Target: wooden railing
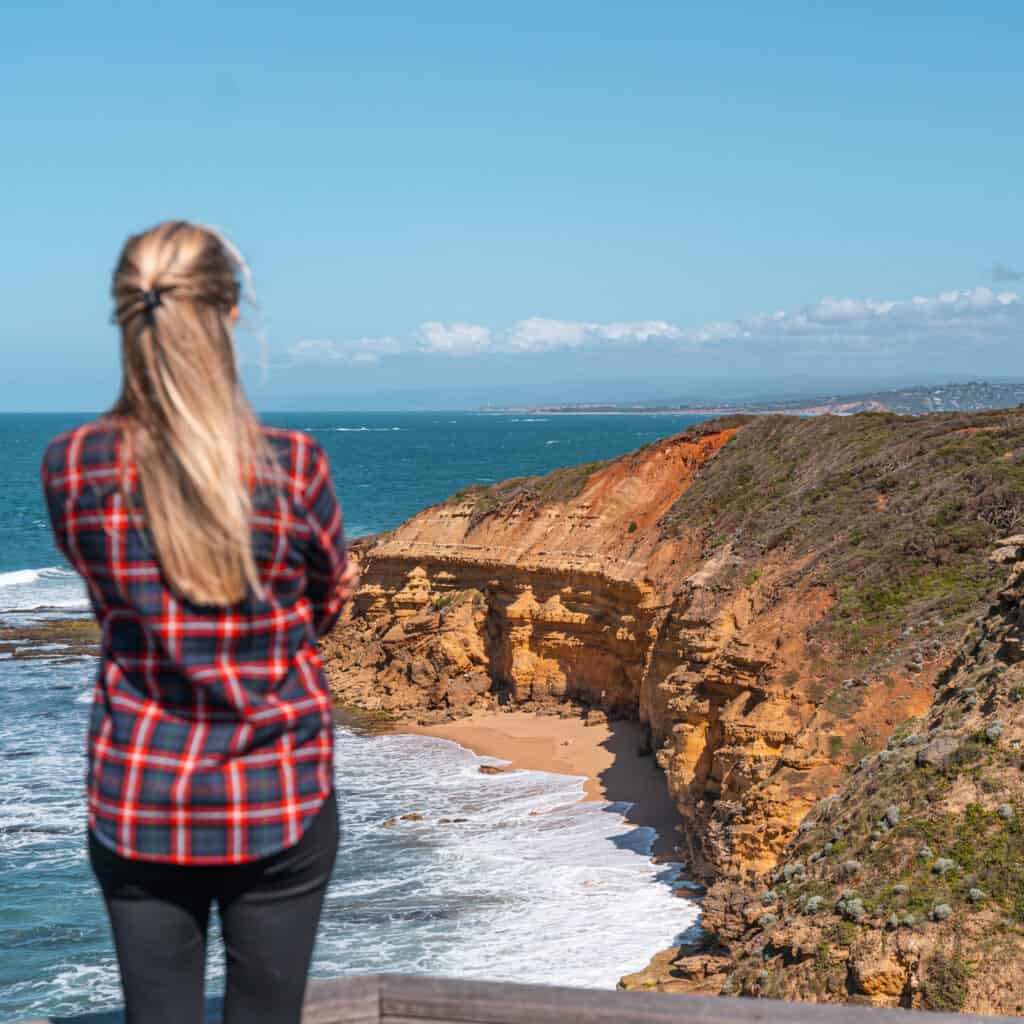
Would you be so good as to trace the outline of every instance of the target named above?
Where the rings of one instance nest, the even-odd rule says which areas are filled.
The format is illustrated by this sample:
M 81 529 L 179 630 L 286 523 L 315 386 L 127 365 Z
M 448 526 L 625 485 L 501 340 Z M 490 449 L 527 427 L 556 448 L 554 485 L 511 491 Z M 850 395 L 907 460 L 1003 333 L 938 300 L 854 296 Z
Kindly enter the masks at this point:
M 302 1024 L 520 1024 L 764 1024 L 971 1024 L 1009 1019 L 942 1013 L 916 1014 L 901 1010 L 883 1010 L 849 1006 L 825 1006 L 760 1000 L 615 992 L 382 974 L 346 977 L 310 983 Z M 118 1011 L 52 1019 L 27 1024 L 116 1024 L 124 1019 Z M 207 1022 L 219 1022 L 219 1006 L 210 1000 Z

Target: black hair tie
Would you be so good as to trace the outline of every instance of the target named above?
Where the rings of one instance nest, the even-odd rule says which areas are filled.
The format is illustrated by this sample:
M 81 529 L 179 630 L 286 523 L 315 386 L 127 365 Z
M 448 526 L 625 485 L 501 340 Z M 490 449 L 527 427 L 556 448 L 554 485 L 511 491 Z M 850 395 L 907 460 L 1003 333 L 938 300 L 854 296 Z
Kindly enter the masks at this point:
M 162 304 L 161 294 L 159 290 L 155 289 L 151 289 L 143 292 L 143 300 L 144 310 L 147 315 L 151 315 L 154 310 Z

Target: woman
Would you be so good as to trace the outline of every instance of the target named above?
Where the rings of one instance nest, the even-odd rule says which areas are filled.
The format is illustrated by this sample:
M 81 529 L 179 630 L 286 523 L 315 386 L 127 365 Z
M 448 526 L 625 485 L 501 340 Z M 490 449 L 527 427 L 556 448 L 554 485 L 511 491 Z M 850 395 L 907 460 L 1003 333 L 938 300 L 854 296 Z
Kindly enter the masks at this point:
M 88 806 L 90 862 L 102 890 L 113 930 L 129 1022 L 185 1024 L 202 1020 L 207 923 L 212 902 L 219 906 L 227 960 L 225 1022 L 298 1022 L 315 933 L 339 838 L 333 785 L 331 704 L 315 643 L 335 622 L 358 580 L 347 560 L 341 518 L 324 451 L 306 434 L 260 426 L 240 387 L 232 339 L 246 266 L 235 248 L 212 229 L 170 221 L 127 240 L 114 274 L 115 319 L 120 328 L 123 369 L 121 396 L 110 413 L 53 439 L 43 459 L 42 477 L 56 543 L 85 581 L 103 636 L 89 732 Z

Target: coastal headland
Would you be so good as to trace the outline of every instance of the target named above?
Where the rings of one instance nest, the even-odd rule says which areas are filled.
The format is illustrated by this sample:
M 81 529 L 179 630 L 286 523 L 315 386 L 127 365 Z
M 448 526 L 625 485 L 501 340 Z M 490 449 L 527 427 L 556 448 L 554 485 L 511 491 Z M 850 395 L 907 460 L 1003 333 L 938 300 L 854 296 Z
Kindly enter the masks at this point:
M 881 413 L 815 418 L 737 416 L 707 422 L 617 459 L 461 491 L 396 528 L 356 544 L 364 581 L 346 617 L 322 646 L 325 663 L 338 703 L 392 723 L 408 723 L 518 764 L 582 772 L 554 732 L 508 725 L 526 718 L 577 724 L 581 736 L 607 721 L 629 723 L 638 737 L 622 770 L 634 775 L 637 756 L 661 774 L 682 822 L 678 852 L 695 878 L 713 884 L 704 905 L 704 947 L 668 951 L 624 985 L 636 987 L 935 1006 L 936 957 L 945 957 L 942 923 L 922 914 L 910 927 L 918 959 L 881 983 L 854 954 L 862 930 L 869 930 L 868 894 L 843 900 L 842 839 L 797 871 L 789 860 L 824 807 L 841 806 L 852 780 L 917 721 L 928 722 L 972 624 L 983 621 L 1018 551 L 997 542 L 1024 520 L 1024 411 L 909 416 Z M 809 892 L 788 906 L 780 891 L 826 870 L 835 867 L 810 918 L 823 929 L 812 948 L 792 939 L 786 954 L 775 952 L 789 914 L 803 916 Z M 961 1007 L 1015 1013 L 977 973 L 956 974 Z M 884 847 L 900 829 L 869 829 L 863 841 Z M 856 921 L 841 909 L 860 897 L 865 911 Z M 747 976 L 740 953 L 761 965 Z

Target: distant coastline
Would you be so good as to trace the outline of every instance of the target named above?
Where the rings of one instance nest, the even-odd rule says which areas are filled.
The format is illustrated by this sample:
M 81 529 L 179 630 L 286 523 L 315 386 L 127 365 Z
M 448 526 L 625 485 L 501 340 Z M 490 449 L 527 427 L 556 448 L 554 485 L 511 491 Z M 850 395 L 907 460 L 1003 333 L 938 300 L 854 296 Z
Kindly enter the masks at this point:
M 539 408 L 504 410 L 524 415 L 551 416 L 577 416 L 592 415 L 615 416 L 663 416 L 668 415 L 693 416 L 760 415 L 784 415 L 809 416 L 830 414 L 835 415 L 852 415 L 857 412 L 874 411 L 893 411 L 879 404 L 858 404 L 856 408 L 846 408 L 850 403 L 827 403 L 794 407 L 782 407 L 766 406 L 755 403 L 748 405 L 706 407 L 696 406 L 664 408 L 580 408 L 576 409 L 539 407 Z
M 1000 382 L 972 381 L 932 386 L 921 385 L 903 388 L 846 394 L 806 395 L 780 399 L 755 399 L 739 402 L 699 402 L 661 403 L 653 401 L 632 403 L 626 402 L 563 403 L 541 405 L 488 408 L 487 412 L 536 416 L 599 415 L 666 415 L 713 416 L 745 414 L 750 415 L 793 415 L 797 416 L 852 415 L 863 412 L 888 412 L 904 415 L 921 415 L 934 412 L 977 412 L 1024 405 L 1024 382 Z

